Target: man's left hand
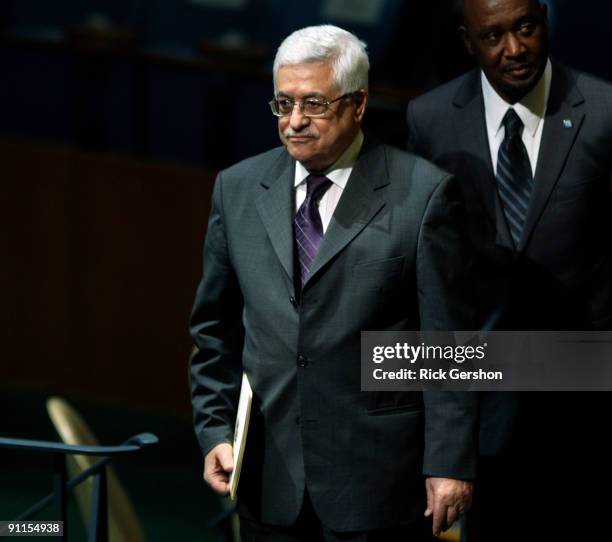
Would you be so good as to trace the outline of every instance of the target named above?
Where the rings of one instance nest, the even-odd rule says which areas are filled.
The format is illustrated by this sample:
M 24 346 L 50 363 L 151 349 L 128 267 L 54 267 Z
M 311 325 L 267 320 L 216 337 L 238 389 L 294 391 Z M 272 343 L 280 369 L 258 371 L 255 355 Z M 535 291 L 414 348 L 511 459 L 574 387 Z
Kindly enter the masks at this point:
M 435 536 L 439 536 L 441 532 L 447 529 L 466 512 L 471 506 L 473 490 L 473 486 L 472 482 L 446 478 L 434 477 L 426 478 L 427 508 L 424 514 L 427 518 L 433 515 L 433 524 L 432 531 Z

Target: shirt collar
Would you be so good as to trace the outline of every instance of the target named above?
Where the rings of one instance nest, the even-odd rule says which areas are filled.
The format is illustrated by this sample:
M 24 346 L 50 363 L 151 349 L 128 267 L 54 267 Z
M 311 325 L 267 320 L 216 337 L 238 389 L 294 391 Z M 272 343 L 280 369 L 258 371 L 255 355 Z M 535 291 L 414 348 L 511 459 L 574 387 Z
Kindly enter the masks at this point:
M 364 139 L 364 135 L 361 129 L 353 141 L 347 148 L 333 165 L 324 172 L 325 176 L 342 189 L 344 189 L 347 183 L 353 166 L 360 152 Z M 299 161 L 296 161 L 295 180 L 295 187 L 303 183 L 310 173 Z
M 521 100 L 513 105 L 502 99 L 492 86 L 483 72 L 481 72 L 481 80 L 487 125 L 488 129 L 493 135 L 497 135 L 502 126 L 503 119 L 508 109 L 512 107 L 521 119 L 527 132 L 534 138 L 540 123 L 544 117 L 551 87 L 552 71 L 550 59 L 548 59 L 543 73 L 535 87 Z

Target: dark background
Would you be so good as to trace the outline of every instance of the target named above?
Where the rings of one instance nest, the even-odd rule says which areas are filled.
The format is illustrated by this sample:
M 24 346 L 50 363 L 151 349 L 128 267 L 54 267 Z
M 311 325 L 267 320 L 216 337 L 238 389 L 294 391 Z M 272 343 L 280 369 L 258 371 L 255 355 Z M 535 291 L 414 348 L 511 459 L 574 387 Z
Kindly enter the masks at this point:
M 346 2 L 277 0 L 0 0 L 0 256 L 2 371 L 0 381 L 0 435 L 56 439 L 44 410 L 44 399 L 59 393 L 80 408 L 105 443 L 117 443 L 134 433 L 153 429 L 162 439 L 158 448 L 117 465 L 152 540 L 165 540 L 158 526 L 167 524 L 179 540 L 197 540 L 206 533 L 206 520 L 219 508 L 201 483 L 201 461 L 190 426 L 187 360 L 191 346 L 186 322 L 201 268 L 201 250 L 214 174 L 222 167 L 277 145 L 276 122 L 266 103 L 272 96 L 271 65 L 276 47 L 291 30 L 328 21 L 351 30 L 368 43 L 372 63 L 370 104 L 366 126 L 387 142 L 401 146 L 405 142 L 404 109 L 409 99 L 473 66 L 457 36 L 460 2 L 452 0 L 354 0 Z M 550 0 L 553 56 L 575 67 L 612 79 L 607 28 L 612 17 L 612 6 L 609 2 Z M 19 483 L 21 472 L 41 465 L 27 457 L 15 457 L 0 451 L 0 519 L 9 519 L 43 490 Z M 354 18 L 370 9 L 377 15 L 370 24 Z M 335 3 L 350 6 L 346 16 L 328 11 Z

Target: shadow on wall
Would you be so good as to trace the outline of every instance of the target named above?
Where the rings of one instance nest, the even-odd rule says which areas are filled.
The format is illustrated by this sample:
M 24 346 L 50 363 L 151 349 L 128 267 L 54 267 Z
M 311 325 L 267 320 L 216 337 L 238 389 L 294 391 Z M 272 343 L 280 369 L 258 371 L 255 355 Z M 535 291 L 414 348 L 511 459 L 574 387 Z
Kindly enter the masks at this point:
M 187 377 L 187 360 L 191 346 L 187 325 L 193 298 L 201 272 L 201 253 L 208 214 L 213 175 L 202 170 L 143 162 L 63 148 L 20 143 L 0 142 L 0 159 L 3 165 L 3 195 L 6 200 L 0 226 L 2 244 L 8 255 L 2 269 L 4 289 L 1 321 L 6 359 L 2 380 L 53 394 L 66 393 L 147 407 L 156 411 L 190 411 Z

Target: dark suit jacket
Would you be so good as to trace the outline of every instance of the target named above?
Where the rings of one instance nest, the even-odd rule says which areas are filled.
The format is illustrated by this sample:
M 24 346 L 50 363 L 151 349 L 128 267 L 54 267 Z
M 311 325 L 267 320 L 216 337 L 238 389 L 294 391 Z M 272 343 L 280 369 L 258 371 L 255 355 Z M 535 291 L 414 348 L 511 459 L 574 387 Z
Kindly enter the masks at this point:
M 513 249 L 497 190 L 490 157 L 479 70 L 474 70 L 412 101 L 408 106 L 409 148 L 459 177 L 467 202 L 470 236 L 478 256 L 477 284 L 482 326 L 490 329 L 545 330 L 586 330 L 609 329 L 612 325 L 612 85 L 553 62 L 552 83 L 534 181 L 535 185 L 525 228 L 517 250 Z M 488 394 L 483 399 L 481 450 L 486 455 L 499 453 L 507 444 L 517 404 L 509 395 Z M 562 412 L 556 411 L 553 416 L 563 418 Z
M 366 142 L 329 226 L 298 304 L 295 300 L 293 234 L 295 162 L 282 147 L 244 161 L 218 174 L 204 251 L 204 275 L 197 292 L 190 329 L 199 351 L 192 362 L 192 394 L 196 433 L 204 454 L 221 441 L 231 441 L 241 372 L 247 371 L 256 398 L 239 491 L 240 512 L 269 524 L 289 525 L 297 518 L 306 485 L 317 513 L 325 525 L 337 531 L 368 530 L 417 521 L 424 511 L 424 474 L 470 479 L 475 475 L 475 402 L 471 394 L 421 392 L 360 392 L 360 331 L 369 330 L 454 329 L 471 317 L 467 306 L 458 301 L 465 293 L 465 255 L 460 232 L 463 215 L 458 186 L 450 176 L 418 157 L 384 145 Z

